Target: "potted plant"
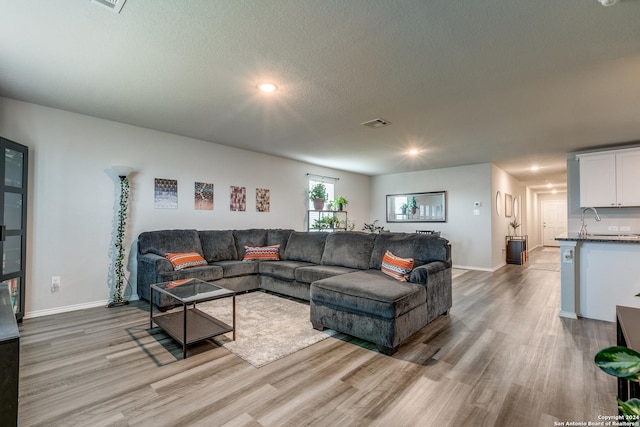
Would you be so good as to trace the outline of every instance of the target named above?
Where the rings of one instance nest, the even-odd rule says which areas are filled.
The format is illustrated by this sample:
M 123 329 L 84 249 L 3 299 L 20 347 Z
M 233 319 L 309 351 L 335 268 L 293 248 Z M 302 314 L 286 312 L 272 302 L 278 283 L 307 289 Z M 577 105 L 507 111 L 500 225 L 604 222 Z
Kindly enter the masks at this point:
M 319 183 L 312 187 L 309 193 L 309 199 L 313 201 L 314 205 L 314 209 L 318 210 L 322 210 L 324 207 L 324 203 L 326 199 L 327 195 L 325 184 Z
M 328 228 L 328 224 L 323 220 L 325 219 L 315 219 L 313 225 L 312 224 L 312 229 L 319 230 L 323 230 Z
M 517 228 L 520 227 L 521 224 L 518 223 L 517 219 L 514 219 L 513 221 L 509 223 L 510 227 L 513 228 L 514 235 L 517 235 Z
M 640 353 L 626 347 L 615 346 L 602 349 L 595 356 L 595 364 L 602 370 L 610 375 L 636 382 L 640 382 Z M 632 421 L 637 421 L 640 414 L 640 399 L 634 398 L 630 399 L 625 402 L 617 397 L 619 408 L 622 414 Z
M 342 196 L 337 196 L 334 201 L 334 205 L 335 205 L 337 210 L 339 211 L 343 211 L 348 202 L 346 198 Z
M 408 205 L 407 203 L 403 203 L 400 208 L 401 209 L 401 213 L 402 215 L 406 215 L 407 213 Z
M 414 216 L 417 210 L 417 201 L 415 197 L 410 197 L 408 202 L 408 206 L 411 210 L 411 214 Z
M 368 231 L 369 233 L 373 233 L 377 234 L 381 233 L 384 229 L 383 225 L 382 227 L 377 225 L 378 220 L 374 220 L 374 222 L 370 224 L 365 223 L 362 230 L 364 231 Z

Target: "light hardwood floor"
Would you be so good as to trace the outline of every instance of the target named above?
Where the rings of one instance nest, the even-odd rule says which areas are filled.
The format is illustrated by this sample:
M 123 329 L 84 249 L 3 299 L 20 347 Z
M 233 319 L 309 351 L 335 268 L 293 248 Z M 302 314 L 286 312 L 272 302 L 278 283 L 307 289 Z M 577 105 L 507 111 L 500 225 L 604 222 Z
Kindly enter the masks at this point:
M 25 320 L 21 327 L 20 426 L 297 426 L 302 425 L 353 426 L 554 426 L 554 422 L 597 421 L 599 415 L 616 415 L 615 380 L 596 369 L 592 358 L 599 349 L 615 343 L 615 324 L 585 319 L 573 320 L 559 318 L 559 272 L 550 270 L 559 259 L 558 249 L 534 250 L 526 266 L 509 265 L 494 273 L 470 271 L 454 280 L 454 301 L 450 316 L 441 317 L 417 333 L 391 358 L 352 342 L 330 338 L 259 369 L 209 342 L 194 348 L 189 359 L 181 360 L 180 350 L 160 333 L 149 334 L 147 305 L 140 303 L 114 309 L 98 308 Z

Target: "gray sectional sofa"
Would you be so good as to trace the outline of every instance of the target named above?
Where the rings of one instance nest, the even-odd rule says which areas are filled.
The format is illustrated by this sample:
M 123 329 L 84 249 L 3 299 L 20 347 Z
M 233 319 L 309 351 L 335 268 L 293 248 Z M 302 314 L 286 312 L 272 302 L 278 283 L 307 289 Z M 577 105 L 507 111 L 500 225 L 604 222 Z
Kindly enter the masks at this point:
M 451 250 L 447 240 L 433 235 L 406 233 L 392 233 L 370 234 L 358 232 L 321 233 L 276 229 L 250 229 L 246 230 L 167 230 L 144 232 L 139 235 L 137 260 L 138 266 L 137 287 L 140 298 L 149 300 L 149 284 L 187 278 L 197 278 L 215 283 L 236 291 L 262 289 L 309 301 L 312 325 L 318 329 L 328 328 L 374 342 L 384 354 L 392 354 L 402 342 L 435 318 L 448 312 L 452 305 L 451 286 Z M 388 249 L 399 257 L 414 258 L 416 264 L 405 283 L 397 280 L 381 272 L 382 257 Z M 175 271 L 164 254 L 191 251 L 201 254 L 209 265 Z M 280 244 L 280 261 L 242 262 L 245 246 L 259 247 Z M 175 302 L 165 295 L 154 292 L 154 303 L 162 309 L 171 308 Z

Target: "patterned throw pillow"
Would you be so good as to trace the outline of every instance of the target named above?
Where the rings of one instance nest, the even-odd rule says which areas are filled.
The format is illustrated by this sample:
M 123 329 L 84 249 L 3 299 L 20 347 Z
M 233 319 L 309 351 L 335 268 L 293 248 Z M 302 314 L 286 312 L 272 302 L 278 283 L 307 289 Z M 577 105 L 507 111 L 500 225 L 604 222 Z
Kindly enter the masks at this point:
M 175 270 L 177 271 L 192 267 L 200 266 L 204 266 L 208 265 L 206 261 L 202 256 L 195 252 L 190 252 L 186 253 L 166 253 L 165 255 L 167 259 L 171 262 Z
M 391 252 L 387 250 L 382 259 L 381 271 L 386 274 L 400 281 L 406 282 L 409 274 L 413 268 L 414 264 L 414 258 L 401 258 L 396 256 Z
M 245 250 L 245 254 L 242 261 L 280 261 L 279 251 L 280 245 L 279 245 L 275 245 L 260 247 L 256 247 L 244 246 Z

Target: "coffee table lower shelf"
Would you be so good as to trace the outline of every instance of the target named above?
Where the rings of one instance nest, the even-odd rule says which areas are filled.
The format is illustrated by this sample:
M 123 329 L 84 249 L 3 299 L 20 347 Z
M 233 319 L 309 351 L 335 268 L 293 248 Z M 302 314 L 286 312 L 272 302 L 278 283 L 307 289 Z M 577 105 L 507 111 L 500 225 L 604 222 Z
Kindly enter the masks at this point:
M 190 308 L 186 310 L 187 326 L 185 340 L 185 327 L 184 322 L 185 312 L 179 311 L 153 317 L 152 320 L 175 340 L 185 347 L 185 346 L 210 338 L 233 331 L 233 327 L 207 314 L 196 308 Z

